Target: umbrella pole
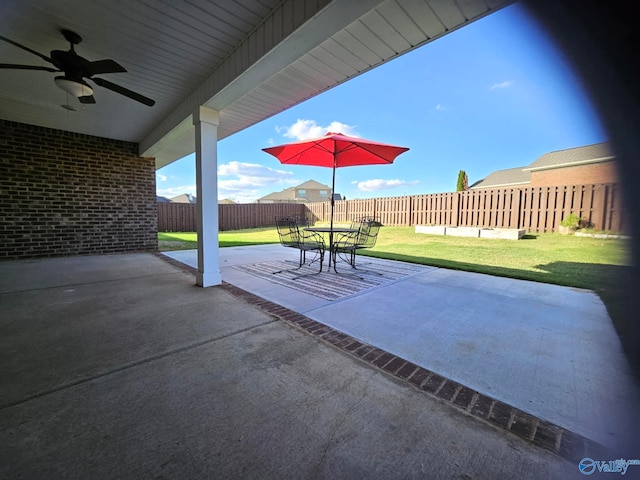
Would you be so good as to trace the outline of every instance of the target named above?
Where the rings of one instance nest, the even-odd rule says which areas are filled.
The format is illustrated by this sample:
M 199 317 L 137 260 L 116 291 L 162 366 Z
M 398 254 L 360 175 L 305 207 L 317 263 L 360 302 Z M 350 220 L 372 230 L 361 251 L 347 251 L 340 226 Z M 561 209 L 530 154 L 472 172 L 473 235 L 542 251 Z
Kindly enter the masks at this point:
M 332 177 L 331 203 L 330 224 L 329 241 L 330 247 L 330 251 L 328 267 L 329 272 L 331 268 L 331 262 L 333 251 L 333 223 L 334 209 L 335 197 L 334 199 L 335 191 L 335 180 L 336 166 L 335 155 L 334 157 L 334 163 Z M 334 261 L 334 270 L 335 268 L 335 259 Z

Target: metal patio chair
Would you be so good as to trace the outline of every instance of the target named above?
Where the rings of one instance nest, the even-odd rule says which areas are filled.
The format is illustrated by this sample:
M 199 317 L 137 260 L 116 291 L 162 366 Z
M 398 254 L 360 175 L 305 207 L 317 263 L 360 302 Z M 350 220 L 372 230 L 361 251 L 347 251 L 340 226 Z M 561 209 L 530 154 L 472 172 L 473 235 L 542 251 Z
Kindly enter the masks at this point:
M 357 251 L 362 249 L 371 248 L 375 246 L 379 230 L 382 224 L 376 220 L 371 218 L 363 218 L 358 223 L 357 231 L 338 235 L 334 242 L 331 254 L 333 255 L 334 265 L 334 270 L 337 257 L 348 263 L 352 268 L 356 269 L 356 255 Z
M 311 260 L 308 265 L 312 265 L 314 262 L 319 261 L 320 267 L 319 273 L 322 272 L 322 268 L 326 246 L 323 237 L 317 233 L 305 231 L 301 229 L 296 220 L 290 217 L 276 217 L 276 225 L 281 245 L 286 247 L 298 249 L 300 254 L 298 267 L 291 270 L 297 270 L 306 264 L 306 254 L 310 251 L 315 252 L 315 256 Z M 285 270 L 272 273 L 280 273 Z

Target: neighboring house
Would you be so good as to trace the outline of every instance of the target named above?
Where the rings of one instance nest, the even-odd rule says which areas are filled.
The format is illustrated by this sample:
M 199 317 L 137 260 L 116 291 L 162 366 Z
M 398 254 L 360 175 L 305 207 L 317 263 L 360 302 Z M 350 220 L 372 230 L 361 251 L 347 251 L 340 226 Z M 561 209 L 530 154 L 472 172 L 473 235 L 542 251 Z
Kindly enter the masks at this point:
M 495 171 L 471 185 L 470 189 L 481 189 L 505 187 L 524 187 L 555 186 L 598 183 L 614 183 L 618 181 L 615 159 L 608 142 L 596 144 L 551 152 L 544 154 L 528 166 Z
M 218 201 L 218 204 L 236 204 L 236 202 L 230 199 L 223 199 Z
M 169 203 L 171 200 L 165 197 L 161 196 L 156 196 L 156 201 L 159 203 Z
M 191 194 L 187 193 L 183 194 L 170 198 L 170 201 L 174 203 L 196 203 L 196 197 Z
M 294 203 L 317 202 L 330 200 L 331 191 L 331 187 L 320 183 L 314 180 L 310 180 L 297 186 L 288 188 L 279 192 L 271 193 L 256 200 L 256 203 Z

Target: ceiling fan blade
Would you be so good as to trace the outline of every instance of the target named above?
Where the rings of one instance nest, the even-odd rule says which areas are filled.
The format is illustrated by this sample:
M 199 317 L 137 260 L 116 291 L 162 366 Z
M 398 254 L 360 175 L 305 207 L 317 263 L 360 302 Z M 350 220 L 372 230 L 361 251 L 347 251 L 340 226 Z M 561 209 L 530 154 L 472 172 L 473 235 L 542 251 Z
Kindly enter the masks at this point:
M 115 73 L 127 72 L 127 70 L 115 61 L 110 59 L 103 60 L 90 62 L 85 67 L 89 76 L 98 74 Z
M 39 56 L 41 58 L 50 63 L 53 63 L 51 59 L 45 55 L 42 54 L 30 48 L 20 44 L 1 35 L 0 34 L 0 39 L 15 46 L 35 55 Z
M 95 98 L 91 95 L 89 96 L 84 96 L 78 97 L 78 100 L 83 104 L 94 104 L 96 103 Z
M 38 66 L 21 65 L 13 64 L 0 64 L 0 69 L 8 69 L 31 70 L 39 70 L 53 72 L 60 72 L 60 70 L 48 67 Z
M 148 106 L 153 106 L 155 103 L 155 101 L 142 95 L 108 81 L 100 78 L 91 78 L 96 84 L 132 99 L 144 104 Z

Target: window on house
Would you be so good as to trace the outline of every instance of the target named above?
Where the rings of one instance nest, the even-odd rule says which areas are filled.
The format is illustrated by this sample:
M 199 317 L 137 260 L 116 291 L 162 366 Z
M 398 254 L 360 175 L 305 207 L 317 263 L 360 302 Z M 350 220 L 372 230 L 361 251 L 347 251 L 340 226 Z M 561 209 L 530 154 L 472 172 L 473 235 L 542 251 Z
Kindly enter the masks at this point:
M 328 196 L 328 191 L 324 190 L 320 190 L 319 193 L 320 198 L 327 198 Z
M 296 198 L 306 198 L 306 190 L 302 189 L 300 189 L 296 191 Z

